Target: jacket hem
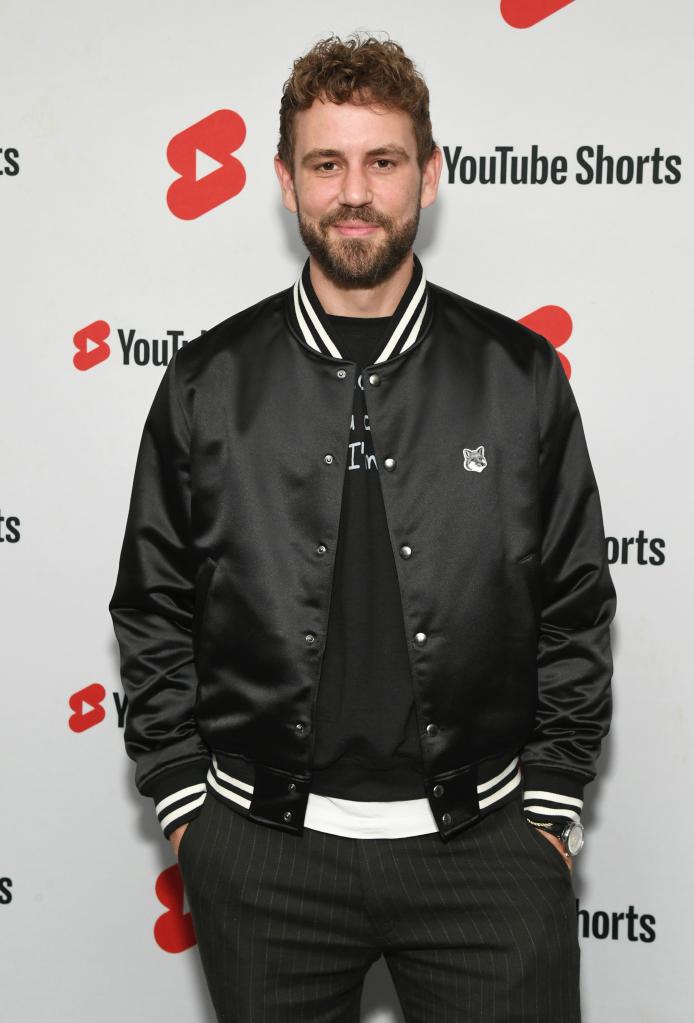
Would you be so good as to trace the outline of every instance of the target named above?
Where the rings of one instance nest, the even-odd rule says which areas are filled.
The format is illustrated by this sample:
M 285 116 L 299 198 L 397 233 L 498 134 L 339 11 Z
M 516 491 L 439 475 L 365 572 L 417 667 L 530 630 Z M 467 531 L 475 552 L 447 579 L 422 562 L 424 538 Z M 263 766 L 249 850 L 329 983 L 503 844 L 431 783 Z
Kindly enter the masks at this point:
M 246 817 L 258 819 L 252 809 L 256 787 L 252 779 L 255 765 L 241 758 L 214 752 L 207 776 L 207 784 L 215 797 Z M 478 767 L 478 780 L 476 786 L 476 820 L 499 808 L 518 796 L 522 778 L 519 756 L 489 760 Z M 404 837 L 414 818 L 419 820 L 417 833 L 428 833 L 440 830 L 429 799 L 424 794 L 421 799 L 377 801 L 381 814 L 381 827 L 368 837 Z M 320 808 L 326 809 L 329 804 L 333 807 L 333 819 L 338 805 L 344 804 L 354 811 L 363 803 L 368 814 L 369 801 L 334 799 L 307 792 L 300 823 L 289 829 L 300 832 L 304 825 L 307 802 L 310 798 L 318 813 L 312 815 L 313 822 L 323 820 L 323 825 L 316 830 L 328 830 L 326 825 L 332 818 L 325 813 L 321 815 Z M 422 822 L 428 817 L 431 821 L 431 827 L 426 829 Z M 403 816 L 405 805 L 409 812 L 407 821 Z M 275 824 L 280 822 L 266 819 L 266 823 Z M 296 784 L 289 780 L 291 776 L 287 773 L 288 785 Z M 284 819 L 289 823 L 292 818 L 285 815 Z M 398 836 L 397 830 L 404 832 Z

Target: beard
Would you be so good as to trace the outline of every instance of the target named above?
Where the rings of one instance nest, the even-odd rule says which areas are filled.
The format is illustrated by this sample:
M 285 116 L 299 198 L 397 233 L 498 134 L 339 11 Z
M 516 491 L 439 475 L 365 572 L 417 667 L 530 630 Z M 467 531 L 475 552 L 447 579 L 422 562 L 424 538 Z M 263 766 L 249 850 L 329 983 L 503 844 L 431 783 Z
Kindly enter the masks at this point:
M 418 230 L 420 207 L 418 202 L 412 217 L 399 222 L 368 207 L 342 207 L 337 211 L 323 217 L 315 224 L 303 219 L 297 199 L 297 213 L 299 232 L 307 249 L 326 275 L 335 284 L 346 289 L 371 288 L 388 279 L 402 263 L 412 247 Z M 345 221 L 355 221 L 378 224 L 385 231 L 385 238 L 379 242 L 372 236 L 364 238 L 331 237 L 330 226 Z

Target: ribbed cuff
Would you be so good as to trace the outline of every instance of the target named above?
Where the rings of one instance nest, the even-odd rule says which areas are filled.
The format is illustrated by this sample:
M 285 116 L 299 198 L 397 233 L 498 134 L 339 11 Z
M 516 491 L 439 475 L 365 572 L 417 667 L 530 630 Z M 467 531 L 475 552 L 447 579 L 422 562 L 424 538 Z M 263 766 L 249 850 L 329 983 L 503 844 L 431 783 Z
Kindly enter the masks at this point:
M 534 823 L 569 821 L 579 822 L 583 804 L 584 779 L 568 773 L 549 770 L 533 764 L 523 766 L 524 783 L 523 804 L 525 816 Z
M 194 819 L 199 813 L 207 794 L 206 776 L 209 768 L 209 761 L 197 761 L 190 764 L 162 773 L 149 785 L 147 794 L 153 798 L 156 812 L 164 836 L 167 840 L 174 829 Z

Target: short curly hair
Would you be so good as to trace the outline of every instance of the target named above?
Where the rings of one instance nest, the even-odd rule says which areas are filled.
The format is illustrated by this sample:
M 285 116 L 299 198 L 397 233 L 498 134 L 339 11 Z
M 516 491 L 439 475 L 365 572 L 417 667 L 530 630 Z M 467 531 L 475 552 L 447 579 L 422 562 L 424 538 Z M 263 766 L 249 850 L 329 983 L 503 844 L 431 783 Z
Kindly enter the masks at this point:
M 294 145 L 294 119 L 298 111 L 308 109 L 317 98 L 334 102 L 375 103 L 409 113 L 412 119 L 417 147 L 417 158 L 421 170 L 436 147 L 432 132 L 429 109 L 429 91 L 424 78 L 398 43 L 388 38 L 382 41 L 370 35 L 362 38 L 357 32 L 343 40 L 333 35 L 319 41 L 304 55 L 294 61 L 291 76 L 284 84 L 280 108 L 280 129 L 277 153 L 289 170 L 293 171 Z

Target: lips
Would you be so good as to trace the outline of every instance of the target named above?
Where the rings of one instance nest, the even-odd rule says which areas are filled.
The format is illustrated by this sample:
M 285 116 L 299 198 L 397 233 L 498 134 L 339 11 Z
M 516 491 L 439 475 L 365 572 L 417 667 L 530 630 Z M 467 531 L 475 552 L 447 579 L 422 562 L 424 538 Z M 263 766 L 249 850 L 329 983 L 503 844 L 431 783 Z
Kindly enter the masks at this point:
M 358 223 L 340 222 L 332 225 L 337 231 L 345 236 L 365 236 L 371 234 L 378 229 L 378 225 L 369 223 Z

